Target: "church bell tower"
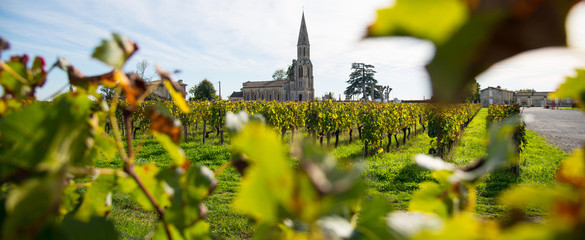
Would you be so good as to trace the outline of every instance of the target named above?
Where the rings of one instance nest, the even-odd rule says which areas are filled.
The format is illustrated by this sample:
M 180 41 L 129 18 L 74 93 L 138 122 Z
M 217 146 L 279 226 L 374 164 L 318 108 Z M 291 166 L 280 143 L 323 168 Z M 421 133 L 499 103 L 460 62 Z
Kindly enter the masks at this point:
M 313 67 L 310 58 L 310 47 L 308 34 L 305 21 L 304 12 L 303 12 L 300 29 L 297 46 L 297 59 L 295 68 L 294 81 L 292 82 L 290 88 L 292 93 L 291 100 L 300 101 L 311 101 L 314 99 L 313 76 Z

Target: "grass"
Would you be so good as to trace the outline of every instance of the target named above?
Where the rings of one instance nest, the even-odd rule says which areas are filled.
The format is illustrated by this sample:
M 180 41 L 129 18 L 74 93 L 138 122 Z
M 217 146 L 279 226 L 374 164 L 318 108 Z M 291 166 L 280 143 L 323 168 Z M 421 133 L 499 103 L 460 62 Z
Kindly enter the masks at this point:
M 427 153 L 430 147 L 430 139 L 427 134 L 420 132 L 416 135 L 407 140 L 406 145 L 401 145 L 397 149 L 394 142 L 390 152 L 386 152 L 368 157 L 364 159 L 366 166 L 365 174 L 366 182 L 370 188 L 369 195 L 375 195 L 379 194 L 385 196 L 397 209 L 406 209 L 413 192 L 418 189 L 418 184 L 431 179 L 429 171 L 423 170 L 414 163 L 414 155 L 421 153 Z M 332 154 L 339 159 L 344 160 L 348 160 L 357 157 L 361 157 L 361 149 L 363 145 L 362 141 L 357 141 L 351 144 L 344 145 L 333 150 Z M 402 135 L 397 140 L 402 144 Z
M 516 177 L 509 169 L 500 169 L 484 177 L 482 182 L 477 185 L 478 189 L 478 196 L 476 210 L 478 213 L 487 218 L 502 218 L 505 212 L 504 208 L 496 203 L 497 197 L 502 191 L 516 185 L 523 184 L 527 184 L 534 185 L 545 188 L 551 187 L 555 181 L 554 176 L 560 161 L 566 157 L 566 153 L 546 143 L 543 138 L 537 135 L 534 131 L 526 130 L 527 143 L 520 155 L 520 176 Z M 465 130 L 459 145 L 455 146 L 448 160 L 449 161 L 462 166 L 466 165 L 485 156 L 486 152 L 486 121 L 487 109 L 482 109 L 470 123 Z M 540 216 L 544 214 L 540 209 L 531 209 L 528 213 L 529 215 Z
M 394 140 L 390 151 L 362 158 L 363 142 L 359 140 L 358 133 L 354 131 L 354 141 L 350 143 L 347 133 L 340 136 L 340 144 L 338 148 L 333 148 L 334 136 L 329 146 L 323 139 L 324 146 L 337 158 L 346 163 L 358 161 L 366 163 L 365 180 L 369 187 L 368 195 L 381 195 L 387 198 L 396 209 L 406 210 L 413 193 L 421 182 L 431 181 L 430 172 L 420 168 L 414 163 L 413 156 L 419 153 L 427 153 L 430 147 L 430 139 L 419 125 L 417 134 L 413 134 L 403 146 L 401 133 L 398 137 L 401 146 L 397 147 Z M 534 184 L 544 187 L 550 187 L 554 182 L 554 174 L 560 160 L 566 157 L 565 153 L 545 143 L 543 139 L 531 131 L 527 131 L 528 144 L 521 155 L 521 176 L 516 178 L 509 170 L 499 170 L 485 177 L 483 182 L 478 185 L 478 199 L 477 212 L 487 218 L 502 218 L 505 209 L 495 203 L 497 196 L 502 190 L 518 184 Z M 210 223 L 212 233 L 215 238 L 228 239 L 239 239 L 252 238 L 254 233 L 254 224 L 250 219 L 232 210 L 230 206 L 239 188 L 240 176 L 234 169 L 228 167 L 219 177 L 219 186 L 204 204 L 210 209 L 206 221 Z M 142 210 L 128 195 L 114 191 L 113 198 L 113 208 L 111 216 L 119 232 L 126 238 L 141 239 L 150 237 L 157 224 L 157 213 Z M 463 166 L 485 155 L 486 131 L 485 123 L 486 109 L 482 109 L 466 128 L 462 137 L 446 159 L 451 162 Z M 204 165 L 214 170 L 230 160 L 229 137 L 226 133 L 226 144 L 221 145 L 214 132 L 204 145 L 201 138 L 189 139 L 193 142 L 181 144 L 186 155 L 193 163 Z M 170 157 L 158 143 L 152 139 L 147 139 L 137 157 L 137 163 L 155 162 L 160 166 L 167 166 L 171 161 Z M 97 167 L 121 167 L 122 163 L 119 157 L 110 162 L 102 161 L 95 162 Z M 542 211 L 534 210 L 533 215 L 542 215 Z M 286 134 L 284 141 L 290 141 L 290 134 Z M 301 134 L 296 132 L 295 139 Z M 195 136 L 201 136 L 200 132 Z

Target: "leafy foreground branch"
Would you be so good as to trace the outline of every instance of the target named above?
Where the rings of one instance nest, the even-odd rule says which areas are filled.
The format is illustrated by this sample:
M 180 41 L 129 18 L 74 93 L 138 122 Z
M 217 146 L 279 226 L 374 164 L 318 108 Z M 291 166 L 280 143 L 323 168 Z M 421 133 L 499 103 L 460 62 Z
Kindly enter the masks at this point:
M 34 239 L 38 238 L 83 239 L 98 236 L 113 240 L 119 236 L 108 216 L 112 208 L 111 193 L 114 188 L 131 195 L 144 210 L 157 211 L 160 220 L 153 239 L 209 239 L 209 225 L 204 220 L 207 210 L 203 202 L 217 186 L 215 174 L 205 166 L 192 166 L 179 145 L 182 131 L 179 124 L 164 107 L 152 106 L 148 112 L 151 134 L 169 154 L 173 160 L 169 167 L 160 168 L 153 164 L 136 165 L 134 159 L 140 147 L 134 148 L 129 121 L 150 90 L 138 76 L 121 72 L 124 62 L 138 49 L 137 45 L 121 36 L 114 34 L 113 39 L 105 41 L 95 49 L 94 57 L 113 67 L 113 72 L 87 78 L 62 58 L 53 65 L 67 71 L 73 90 L 58 96 L 50 103 L 36 102 L 35 89 L 43 85 L 47 74 L 42 58 L 36 57 L 31 67 L 27 66 L 28 56 L 18 56 L 1 63 L 0 80 L 4 93 L 0 99 L 0 205 L 1 239 Z M 385 198 L 377 196 L 367 196 L 359 162 L 344 168 L 338 167 L 335 159 L 317 147 L 302 141 L 294 145 L 292 155 L 299 165 L 293 168 L 288 161 L 286 149 L 277 134 L 263 124 L 260 117 L 248 117 L 246 113 L 226 115 L 227 128 L 233 136 L 231 165 L 243 175 L 241 188 L 231 207 L 252 218 L 256 225 L 256 239 L 418 239 L 441 238 L 458 239 L 533 238 L 583 238 L 585 221 L 585 154 L 581 148 L 562 163 L 557 176 L 558 183 L 551 191 L 524 186 L 505 192 L 501 197 L 501 203 L 511 209 L 510 219 L 502 223 L 477 219 L 473 212 L 476 198 L 475 184 L 486 174 L 499 167 L 515 162 L 516 145 L 512 142 L 514 132 L 521 121 L 513 118 L 497 124 L 491 128 L 487 156 L 465 168 L 458 168 L 433 157 L 422 155 L 415 157 L 418 164 L 433 171 L 435 181 L 422 183 L 410 202 L 409 212 L 395 212 Z M 129 103 L 123 110 L 126 136 L 121 135 L 114 116 L 118 94 L 110 104 L 96 91 L 98 87 L 114 85 Z M 585 99 L 584 71 L 579 71 L 577 77 L 568 79 L 556 96 Z M 99 155 L 112 159 L 118 151 L 125 165 L 119 169 L 93 169 L 93 163 Z M 159 70 L 159 74 L 181 111 L 186 114 L 190 111 L 167 73 Z M 526 207 L 540 207 L 550 210 L 550 218 L 543 222 L 528 222 L 521 211 Z M 112 120 L 114 138 L 104 133 L 105 118 Z M 88 177 L 92 179 L 82 187 L 78 184 Z M 89 96 L 96 99 L 95 106 Z M 8 45 L 1 44 L 0 51 Z M 127 145 L 124 149 L 123 136 Z

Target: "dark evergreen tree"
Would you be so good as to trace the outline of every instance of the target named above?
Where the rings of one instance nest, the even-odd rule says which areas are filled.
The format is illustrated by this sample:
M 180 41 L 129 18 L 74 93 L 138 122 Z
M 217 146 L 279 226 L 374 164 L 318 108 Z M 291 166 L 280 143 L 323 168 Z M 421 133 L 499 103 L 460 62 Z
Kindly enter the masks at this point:
M 294 73 L 296 65 L 296 59 L 293 59 L 291 65 L 289 65 L 289 66 L 286 73 L 288 80 L 293 80 L 294 78 Z
M 353 95 L 363 96 L 365 89 L 365 97 L 370 99 L 372 92 L 372 85 L 376 86 L 377 80 L 373 77 L 376 72 L 373 65 L 366 64 L 362 63 L 352 63 L 351 69 L 353 70 L 348 81 L 347 82 L 349 85 L 344 92 L 345 95 L 355 96 Z M 379 88 L 374 87 L 374 98 L 380 98 L 383 96 Z

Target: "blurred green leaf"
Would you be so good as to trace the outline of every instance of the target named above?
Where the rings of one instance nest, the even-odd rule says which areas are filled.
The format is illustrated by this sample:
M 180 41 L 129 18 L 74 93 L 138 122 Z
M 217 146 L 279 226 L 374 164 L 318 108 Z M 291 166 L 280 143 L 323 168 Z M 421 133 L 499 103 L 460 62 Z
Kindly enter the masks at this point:
M 16 98 L 22 98 L 26 96 L 33 88 L 27 84 L 29 84 L 27 76 L 26 61 L 25 63 L 26 58 L 13 57 L 9 62 L 5 63 L 6 67 L 10 68 L 13 71 L 9 71 L 9 69 L 4 69 L 4 67 L 0 67 L 0 84 L 3 88 L 5 93 L 10 93 Z
M 84 194 L 82 204 L 77 210 L 75 214 L 75 218 L 81 221 L 88 222 L 93 216 L 97 216 L 101 217 L 106 215 L 105 214 L 111 211 L 112 206 L 107 204 L 107 198 L 115 185 L 115 180 L 114 176 L 110 175 L 100 175 L 96 180 L 91 183 L 91 185 Z
M 394 239 L 391 235 L 385 219 L 389 212 L 393 210 L 392 206 L 390 204 L 387 200 L 380 196 L 376 196 L 371 199 L 365 200 L 367 199 L 362 200 L 362 204 L 359 213 L 356 229 L 360 237 L 354 238 L 355 239 Z
M 156 69 L 159 75 L 163 81 L 166 88 L 169 92 L 171 96 L 175 103 L 183 113 L 189 113 L 190 111 L 189 107 L 188 107 L 186 102 L 185 97 L 180 89 L 181 89 L 180 85 L 172 80 L 169 73 L 165 71 L 164 71 L 157 66 Z
M 44 178 L 32 178 L 20 185 L 12 188 L 7 197 L 5 205 L 7 218 L 4 220 L 1 233 L 2 239 L 18 239 L 19 237 L 32 238 L 36 237 L 45 225 L 51 220 L 51 216 L 55 214 L 58 206 L 63 189 L 62 175 L 49 175 Z
M 186 158 L 183 150 L 176 142 L 172 140 L 170 136 L 166 134 L 158 132 L 159 131 L 153 131 L 152 133 L 155 138 L 163 147 L 173 160 L 175 166 L 182 166 L 186 163 L 188 162 Z
M 138 48 L 136 44 L 122 36 L 114 33 L 112 40 L 102 40 L 101 44 L 95 49 L 92 55 L 95 58 L 106 64 L 121 70 L 123 66 L 126 61 Z
M 197 239 L 206 240 L 211 239 L 209 235 L 209 223 L 203 221 L 199 221 L 193 226 L 189 228 L 185 229 L 184 233 L 186 239 Z
M 449 209 L 448 205 L 449 199 L 445 196 L 446 190 L 442 188 L 439 184 L 432 182 L 424 182 L 419 185 L 419 189 L 413 195 L 408 208 L 409 211 L 414 211 L 432 213 L 436 214 L 441 217 L 448 218 L 449 214 Z
M 511 189 L 502 192 L 498 198 L 498 203 L 505 206 L 510 208 L 523 209 L 532 207 L 536 207 L 545 210 L 549 210 L 552 205 L 553 200 L 554 196 L 553 192 L 549 189 L 545 189 L 534 186 L 518 186 Z
M 476 61 L 480 61 L 483 56 L 481 51 L 491 33 L 490 29 L 499 22 L 502 16 L 499 12 L 472 15 L 444 44 L 438 45 L 433 60 L 427 65 L 427 69 L 430 75 L 433 89 L 433 95 L 437 100 L 445 102 L 457 102 L 462 100 L 464 91 L 468 83 L 477 75 L 489 67 L 493 62 L 488 65 L 476 66 Z
M 412 36 L 433 41 L 437 45 L 441 45 L 448 40 L 453 33 L 465 22 L 469 14 L 464 2 L 459 0 L 396 0 L 392 7 L 378 10 L 376 21 L 368 28 L 368 37 L 393 35 L 396 36 Z
M 164 187 L 164 183 L 155 177 L 159 172 L 159 168 L 153 163 L 133 167 L 137 175 L 141 180 L 145 187 L 150 193 L 161 207 L 166 207 L 170 205 L 170 194 L 165 191 Z M 117 184 L 122 192 L 130 193 L 145 210 L 154 210 L 154 207 L 146 195 L 133 179 L 129 177 L 119 178 Z
M 103 154 L 105 158 L 109 161 L 113 159 L 115 156 L 117 152 L 116 144 L 114 139 L 111 136 L 103 134 L 95 134 L 94 137 L 95 146 L 96 150 Z M 99 129 L 102 130 L 103 132 L 103 129 Z
M 557 173 L 557 181 L 570 184 L 578 187 L 585 188 L 585 149 L 581 148 L 574 151 L 572 155 L 563 160 L 560 165 L 559 169 Z
M 293 191 L 293 172 L 286 160 L 284 155 L 286 152 L 278 136 L 271 130 L 258 123 L 251 123 L 244 128 L 241 132 L 232 139 L 232 151 L 234 156 L 245 154 L 250 161 L 250 165 L 246 170 L 241 185 L 240 190 L 236 198 L 233 202 L 233 208 L 244 213 L 252 216 L 260 223 L 264 222 L 273 223 L 279 218 L 279 208 L 290 206 L 291 198 Z
M 64 231 L 70 239 L 98 240 L 103 239 L 118 239 L 118 234 L 114 227 L 113 223 L 105 218 L 93 216 L 86 221 L 88 222 L 81 221 L 68 217 L 65 218 L 62 226 Z
M 565 82 L 560 85 L 557 91 L 554 92 L 549 95 L 550 98 L 566 98 L 579 99 L 583 105 L 585 101 L 585 69 L 576 69 L 576 76 L 567 76 Z

